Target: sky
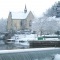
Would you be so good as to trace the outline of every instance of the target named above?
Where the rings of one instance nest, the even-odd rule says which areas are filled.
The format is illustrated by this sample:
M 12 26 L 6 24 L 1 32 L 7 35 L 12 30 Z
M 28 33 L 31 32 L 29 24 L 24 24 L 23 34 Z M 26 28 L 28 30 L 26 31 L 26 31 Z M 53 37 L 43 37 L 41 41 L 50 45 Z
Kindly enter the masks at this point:
M 38 17 L 42 16 L 45 11 L 53 5 L 54 5 L 55 1 L 56 2 L 60 0 L 0 0 L 0 18 L 7 18 L 10 11 L 11 12 L 18 12 L 22 11 L 23 13 L 24 9 L 26 3 L 27 11 L 32 11 L 35 16 Z

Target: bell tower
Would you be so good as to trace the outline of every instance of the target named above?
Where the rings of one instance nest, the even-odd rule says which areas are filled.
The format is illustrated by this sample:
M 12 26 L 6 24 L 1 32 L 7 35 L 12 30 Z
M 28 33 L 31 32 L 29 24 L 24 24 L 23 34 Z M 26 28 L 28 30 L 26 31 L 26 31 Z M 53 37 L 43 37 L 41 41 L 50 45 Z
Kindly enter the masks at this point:
M 27 11 L 26 4 L 25 6 L 24 13 L 28 12 Z

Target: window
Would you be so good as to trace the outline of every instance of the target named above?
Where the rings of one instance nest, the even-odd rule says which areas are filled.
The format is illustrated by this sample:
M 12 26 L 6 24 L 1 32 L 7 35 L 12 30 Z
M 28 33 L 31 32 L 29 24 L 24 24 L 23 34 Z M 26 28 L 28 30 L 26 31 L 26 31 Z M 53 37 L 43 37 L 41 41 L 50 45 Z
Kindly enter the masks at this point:
M 29 24 L 29 26 L 31 26 L 31 22 L 32 23 L 30 19 Z
M 21 21 L 20 25 L 21 23 L 21 27 L 23 25 L 23 21 Z

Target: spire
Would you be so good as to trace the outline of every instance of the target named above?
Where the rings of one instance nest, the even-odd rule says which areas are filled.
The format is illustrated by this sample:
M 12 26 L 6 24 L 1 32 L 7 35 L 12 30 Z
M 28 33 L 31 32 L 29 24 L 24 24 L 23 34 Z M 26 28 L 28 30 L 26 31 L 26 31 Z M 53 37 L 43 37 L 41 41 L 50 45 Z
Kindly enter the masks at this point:
M 13 13 L 9 12 L 9 15 L 12 19 L 12 14 Z
M 28 12 L 27 11 L 26 4 L 25 6 L 24 13 Z

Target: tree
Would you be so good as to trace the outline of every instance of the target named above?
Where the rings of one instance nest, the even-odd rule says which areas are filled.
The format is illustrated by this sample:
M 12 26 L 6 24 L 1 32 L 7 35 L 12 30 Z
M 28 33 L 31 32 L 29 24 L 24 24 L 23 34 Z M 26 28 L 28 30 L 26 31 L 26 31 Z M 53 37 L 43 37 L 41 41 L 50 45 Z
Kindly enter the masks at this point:
M 2 33 L 7 31 L 7 19 L 2 19 L 4 18 L 0 19 L 0 32 Z
M 39 19 L 35 19 L 32 24 L 32 28 L 34 32 L 35 30 L 38 34 L 42 35 L 43 34 L 51 34 L 55 33 L 58 29 L 58 25 L 57 21 L 55 17 L 43 17 Z
M 55 34 L 60 35 L 60 31 L 56 31 Z
M 56 16 L 57 10 L 56 11 L 57 5 L 58 5 L 60 1 L 56 2 L 55 3 L 55 4 L 44 13 L 44 16 L 51 17 Z

